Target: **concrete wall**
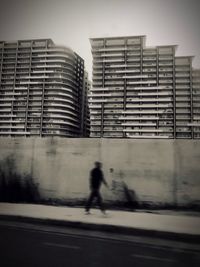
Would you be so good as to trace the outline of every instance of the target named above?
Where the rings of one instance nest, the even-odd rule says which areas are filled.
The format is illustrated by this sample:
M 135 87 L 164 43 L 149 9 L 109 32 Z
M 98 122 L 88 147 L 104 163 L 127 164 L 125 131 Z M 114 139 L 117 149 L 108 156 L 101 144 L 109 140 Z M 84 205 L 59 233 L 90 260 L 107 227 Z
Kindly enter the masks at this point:
M 141 204 L 146 204 L 154 206 L 160 206 L 177 205 L 182 206 L 195 205 L 200 206 L 200 141 L 196 140 L 142 140 L 120 139 L 78 139 L 40 138 L 0 138 L 0 172 L 7 179 L 12 179 L 12 176 L 17 173 L 22 180 L 32 178 L 34 182 L 38 184 L 40 194 L 43 199 L 55 199 L 68 202 L 76 203 L 79 201 L 85 200 L 89 192 L 88 179 L 89 181 L 89 173 L 95 161 L 102 161 L 104 174 L 110 186 L 110 191 L 106 188 L 102 187 L 102 193 L 105 201 L 114 204 L 127 202 L 129 197 L 136 200 Z M 128 197 L 125 188 L 128 189 Z

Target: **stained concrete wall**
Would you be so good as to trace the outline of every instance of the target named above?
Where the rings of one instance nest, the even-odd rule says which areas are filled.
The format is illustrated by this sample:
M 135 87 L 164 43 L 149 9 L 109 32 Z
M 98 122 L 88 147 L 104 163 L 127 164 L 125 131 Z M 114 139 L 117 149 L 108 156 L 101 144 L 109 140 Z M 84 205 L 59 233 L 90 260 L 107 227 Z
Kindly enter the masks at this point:
M 101 161 L 103 164 L 103 169 L 105 177 L 111 189 L 102 187 L 102 193 L 105 201 L 110 203 L 127 202 L 127 196 L 124 190 L 128 188 L 128 195 L 135 199 L 141 204 L 146 204 L 154 206 L 165 206 L 169 205 L 176 206 L 200 205 L 200 142 L 197 140 L 141 140 L 119 139 L 87 139 L 31 138 L 0 138 L 0 171 L 10 180 L 13 174 L 17 173 L 22 180 L 31 178 L 38 184 L 40 193 L 42 199 L 55 199 L 63 201 L 75 203 L 78 201 L 85 200 L 89 192 L 89 173 L 95 161 Z

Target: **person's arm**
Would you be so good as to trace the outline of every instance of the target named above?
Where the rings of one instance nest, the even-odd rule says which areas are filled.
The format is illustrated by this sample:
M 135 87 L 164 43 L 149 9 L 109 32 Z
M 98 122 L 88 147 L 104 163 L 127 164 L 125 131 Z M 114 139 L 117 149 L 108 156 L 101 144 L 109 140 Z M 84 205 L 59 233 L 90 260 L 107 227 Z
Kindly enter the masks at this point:
M 93 170 L 91 170 L 90 173 L 89 182 L 90 188 L 92 191 L 92 180 L 93 174 Z
M 103 172 L 102 173 L 102 181 L 107 188 L 109 187 L 104 177 Z

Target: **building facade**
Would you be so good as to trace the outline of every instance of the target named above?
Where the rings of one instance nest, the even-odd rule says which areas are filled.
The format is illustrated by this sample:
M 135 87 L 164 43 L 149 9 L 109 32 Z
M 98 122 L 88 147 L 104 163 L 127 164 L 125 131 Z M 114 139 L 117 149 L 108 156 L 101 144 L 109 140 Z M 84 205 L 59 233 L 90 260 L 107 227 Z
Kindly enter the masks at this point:
M 86 118 L 83 115 L 87 90 L 84 93 L 84 63 L 83 59 L 70 49 L 62 46 L 55 45 L 51 39 L 42 39 L 38 40 L 27 40 L 12 42 L 0 42 L 0 136 L 47 136 L 78 137 L 83 136 L 86 121 L 81 121 Z
M 84 82 L 83 99 L 83 108 L 82 117 L 83 115 L 82 122 L 82 128 L 83 136 L 85 137 L 89 137 L 90 135 L 90 118 L 89 105 L 88 96 L 90 92 L 91 88 L 91 81 L 89 79 L 88 73 L 86 70 L 84 73 Z
M 95 137 L 138 138 L 200 138 L 200 70 L 193 70 L 192 65 L 192 57 L 176 57 L 175 54 L 177 46 L 172 45 L 152 47 L 145 47 L 146 36 L 131 36 L 129 37 L 94 38 L 90 39 L 92 48 L 93 62 L 93 85 L 89 96 L 91 121 L 90 136 Z

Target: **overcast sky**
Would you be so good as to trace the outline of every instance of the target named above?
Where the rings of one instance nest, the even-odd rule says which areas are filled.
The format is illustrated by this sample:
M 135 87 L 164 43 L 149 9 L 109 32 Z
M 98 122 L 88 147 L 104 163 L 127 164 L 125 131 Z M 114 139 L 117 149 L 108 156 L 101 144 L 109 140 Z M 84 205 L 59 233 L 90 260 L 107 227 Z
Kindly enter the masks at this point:
M 21 39 L 44 38 L 52 38 L 56 44 L 61 44 L 70 47 L 82 57 L 85 61 L 86 68 L 89 72 L 91 78 L 92 59 L 89 38 L 95 37 L 137 35 L 147 35 L 147 46 L 151 46 L 173 44 L 179 44 L 177 52 L 177 56 L 188 55 L 195 55 L 193 63 L 194 68 L 200 68 L 200 0 L 81 0 L 0 0 L 0 40 L 6 40 L 8 41 Z

